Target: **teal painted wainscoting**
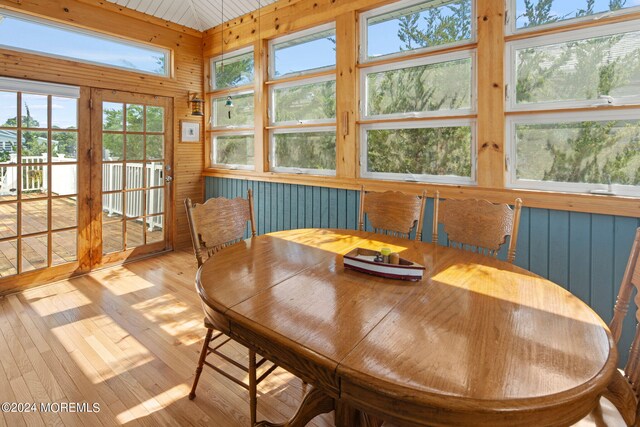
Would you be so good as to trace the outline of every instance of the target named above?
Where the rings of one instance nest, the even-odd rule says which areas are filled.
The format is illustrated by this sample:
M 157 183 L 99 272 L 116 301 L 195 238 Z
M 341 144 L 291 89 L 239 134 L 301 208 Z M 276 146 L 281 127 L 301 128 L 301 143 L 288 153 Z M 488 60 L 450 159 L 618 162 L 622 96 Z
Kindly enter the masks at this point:
M 587 303 L 607 322 L 611 319 L 615 300 L 636 230 L 640 225 L 640 218 L 635 218 L 530 208 L 524 207 L 522 213 L 517 251 L 516 264 L 539 275 L 549 279 L 567 289 Z M 218 197 L 246 197 L 247 189 L 252 189 L 258 234 L 287 229 L 316 227 L 321 228 L 342 228 L 353 229 L 357 227 L 359 199 L 359 191 L 286 184 L 207 177 L 205 184 L 205 198 Z M 622 364 L 625 360 L 634 332 L 633 316 L 629 316 L 619 348 Z M 430 240 L 433 208 L 433 199 L 429 199 L 425 212 L 423 240 Z M 441 243 L 446 245 L 446 236 L 441 232 Z

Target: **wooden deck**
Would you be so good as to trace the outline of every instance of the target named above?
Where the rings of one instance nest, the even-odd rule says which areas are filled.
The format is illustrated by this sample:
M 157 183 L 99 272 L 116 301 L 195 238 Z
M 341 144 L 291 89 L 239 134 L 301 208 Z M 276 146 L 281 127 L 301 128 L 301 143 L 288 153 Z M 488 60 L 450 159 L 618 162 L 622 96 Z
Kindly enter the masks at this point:
M 46 234 L 35 237 L 28 237 L 23 239 L 23 272 L 47 267 L 47 258 L 48 240 Z M 28 201 L 23 204 L 23 234 L 46 232 L 48 226 L 47 207 L 47 200 Z M 75 229 L 61 232 L 54 232 L 52 239 L 52 264 L 56 265 L 76 260 L 77 246 L 77 238 Z M 52 228 L 60 229 L 77 226 L 77 212 L 76 201 L 70 198 L 52 199 Z M 117 215 L 109 217 L 105 214 L 103 246 L 105 253 L 116 252 L 122 249 L 123 242 L 121 216 Z M 16 274 L 17 268 L 17 240 L 11 240 L 0 243 L 0 278 Z M 0 204 L 0 238 L 7 238 L 16 236 L 17 226 L 16 204 Z M 143 223 L 135 221 L 127 221 L 127 244 L 129 248 L 143 245 Z M 147 230 L 147 242 L 151 243 L 159 241 L 165 237 L 162 230 L 155 229 L 151 232 Z
M 249 426 L 248 393 L 244 389 L 206 367 L 200 381 L 197 398 L 192 402 L 187 399 L 205 330 L 202 325 L 202 311 L 193 284 L 196 267 L 195 257 L 189 252 L 176 252 L 114 268 L 98 271 L 86 276 L 47 285 L 0 298 L 0 400 L 11 402 L 84 402 L 100 404 L 99 413 L 0 413 L 0 425 L 16 426 L 59 425 L 105 426 L 110 425 L 167 425 Z M 278 367 L 258 388 L 258 419 L 283 421 L 293 414 L 304 393 L 304 387 L 297 378 Z M 333 413 L 313 419 L 311 426 L 332 426 Z M 244 349 L 236 344 L 226 349 L 231 353 L 246 356 Z

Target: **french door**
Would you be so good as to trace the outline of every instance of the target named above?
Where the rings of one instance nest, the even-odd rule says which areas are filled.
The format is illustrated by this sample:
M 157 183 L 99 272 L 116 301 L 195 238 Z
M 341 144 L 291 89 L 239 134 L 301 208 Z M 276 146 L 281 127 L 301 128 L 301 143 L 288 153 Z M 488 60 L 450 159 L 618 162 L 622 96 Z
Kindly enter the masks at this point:
M 172 178 L 173 174 L 172 155 L 172 99 L 126 92 L 94 89 L 91 94 L 91 125 L 92 133 L 91 161 L 92 227 L 91 258 L 92 267 L 115 263 L 141 256 L 170 249 L 172 245 Z

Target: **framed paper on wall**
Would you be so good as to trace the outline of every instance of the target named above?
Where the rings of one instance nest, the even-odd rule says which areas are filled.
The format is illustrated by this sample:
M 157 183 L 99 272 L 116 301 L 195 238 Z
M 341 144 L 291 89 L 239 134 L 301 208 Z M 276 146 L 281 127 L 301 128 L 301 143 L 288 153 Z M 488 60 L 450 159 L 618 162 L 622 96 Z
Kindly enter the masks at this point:
M 200 123 L 191 121 L 181 120 L 181 135 L 180 142 L 194 142 L 196 143 L 200 141 Z

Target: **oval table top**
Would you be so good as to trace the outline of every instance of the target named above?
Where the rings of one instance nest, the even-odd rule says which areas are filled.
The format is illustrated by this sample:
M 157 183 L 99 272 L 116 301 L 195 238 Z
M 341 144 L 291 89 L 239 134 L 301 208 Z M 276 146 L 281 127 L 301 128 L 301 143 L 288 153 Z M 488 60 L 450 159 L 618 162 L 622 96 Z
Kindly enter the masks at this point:
M 241 242 L 218 253 L 201 267 L 196 284 L 206 306 L 225 317 L 226 333 L 256 344 L 256 348 L 327 392 L 368 413 L 411 424 L 440 425 L 568 425 L 586 415 L 595 405 L 599 394 L 605 390 L 616 369 L 617 351 L 607 326 L 586 304 L 556 284 L 511 264 L 466 251 L 354 230 L 306 229 L 272 233 Z M 417 283 L 382 278 L 343 268 L 342 255 L 357 247 L 379 250 L 382 246 L 426 267 L 423 279 Z M 286 363 L 296 357 L 304 362 Z

